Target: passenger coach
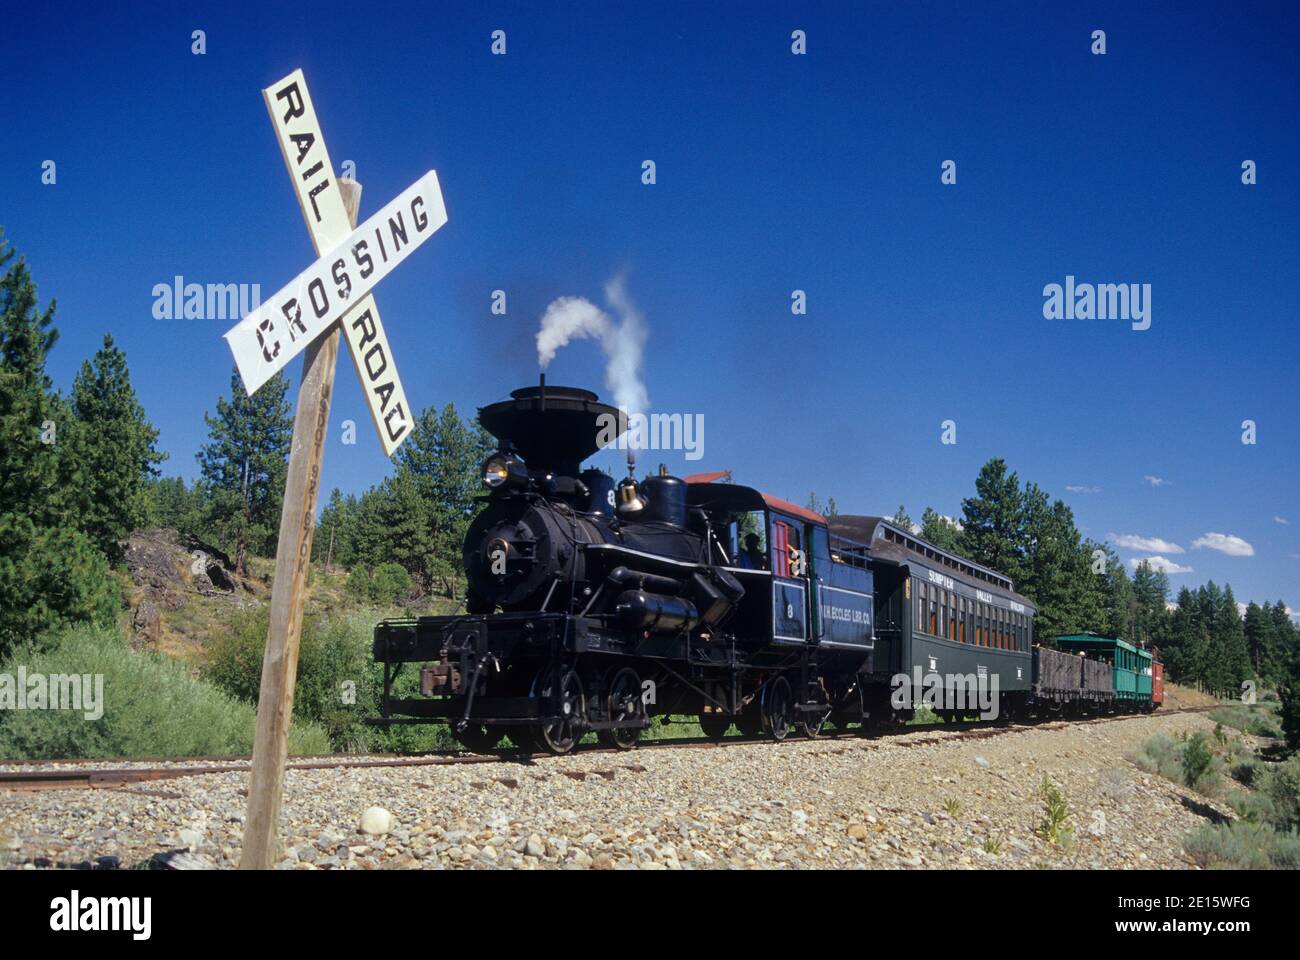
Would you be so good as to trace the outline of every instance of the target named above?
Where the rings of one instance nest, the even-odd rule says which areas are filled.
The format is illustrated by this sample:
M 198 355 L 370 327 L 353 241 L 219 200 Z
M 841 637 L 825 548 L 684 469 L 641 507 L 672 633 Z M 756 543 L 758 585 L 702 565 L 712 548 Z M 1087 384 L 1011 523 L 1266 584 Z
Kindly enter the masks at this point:
M 896 674 L 912 679 L 937 674 L 946 693 L 939 715 L 951 717 L 967 712 L 957 708 L 959 691 L 971 691 L 971 678 L 999 694 L 999 716 L 1012 717 L 1023 705 L 1031 688 L 1034 603 L 1014 591 L 1012 581 L 1002 574 L 937 547 L 890 520 L 871 516 L 834 516 L 827 520 L 834 544 L 864 550 L 873 572 L 876 595 L 876 652 L 868 699 L 875 711 L 885 709 Z

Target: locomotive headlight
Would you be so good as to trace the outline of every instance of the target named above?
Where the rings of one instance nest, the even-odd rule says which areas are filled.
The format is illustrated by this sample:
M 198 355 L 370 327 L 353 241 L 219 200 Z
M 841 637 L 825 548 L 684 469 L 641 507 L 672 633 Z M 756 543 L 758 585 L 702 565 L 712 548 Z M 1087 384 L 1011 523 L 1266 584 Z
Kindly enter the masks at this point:
M 485 486 L 494 490 L 512 486 L 521 486 L 526 485 L 528 477 L 525 465 L 517 455 L 506 451 L 498 451 L 485 461 L 482 468 L 482 480 Z
M 503 485 L 509 477 L 509 471 L 503 456 L 495 455 L 486 461 L 483 467 L 483 481 L 486 486 L 494 489 Z

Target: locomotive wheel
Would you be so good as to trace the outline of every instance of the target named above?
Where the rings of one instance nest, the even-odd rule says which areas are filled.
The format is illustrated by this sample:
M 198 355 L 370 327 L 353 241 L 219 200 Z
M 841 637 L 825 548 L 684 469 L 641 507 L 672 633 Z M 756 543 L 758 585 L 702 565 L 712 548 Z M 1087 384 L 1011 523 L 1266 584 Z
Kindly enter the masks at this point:
M 461 731 L 456 730 L 455 725 L 452 726 L 452 733 L 456 740 L 470 752 L 479 753 L 488 753 L 495 750 L 504 736 L 506 731 L 499 726 L 486 725 L 470 723 Z
M 645 713 L 639 676 L 632 668 L 623 668 L 615 674 L 609 686 L 607 706 L 609 720 L 641 719 Z M 641 728 L 625 728 L 598 731 L 598 740 L 605 745 L 627 750 L 635 748 L 642 732 Z
M 784 740 L 789 734 L 792 724 L 793 704 L 790 686 L 785 677 L 779 676 L 768 684 L 763 696 L 763 722 L 766 732 L 774 739 L 778 741 Z
M 725 713 L 700 713 L 697 719 L 705 737 L 717 741 L 724 739 L 733 722 L 733 717 Z
M 825 712 L 817 714 L 804 714 L 805 719 L 800 719 L 797 724 L 800 731 L 811 740 L 819 736 L 830 716 L 829 707 Z
M 817 696 L 823 703 L 825 710 L 819 713 L 808 713 L 800 712 L 800 718 L 797 723 L 798 729 L 809 739 L 816 739 L 822 731 L 831 714 L 831 706 L 826 700 L 824 692 L 819 686 Z
M 539 677 L 536 688 L 538 697 L 549 702 L 560 718 L 534 729 L 537 746 L 553 754 L 566 754 L 578 743 L 582 735 L 574 722 L 585 719 L 586 711 L 585 698 L 580 679 L 575 671 L 569 668 L 557 668 L 547 671 Z

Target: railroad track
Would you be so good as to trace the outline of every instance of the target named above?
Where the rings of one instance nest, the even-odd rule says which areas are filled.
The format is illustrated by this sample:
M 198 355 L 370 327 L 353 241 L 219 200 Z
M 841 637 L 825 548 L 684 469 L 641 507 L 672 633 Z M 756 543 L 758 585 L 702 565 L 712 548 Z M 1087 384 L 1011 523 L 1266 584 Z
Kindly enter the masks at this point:
M 1028 730 L 1045 730 L 1146 718 L 1153 714 L 1122 714 L 1113 716 L 1071 720 L 1046 719 L 1035 722 L 1004 723 L 970 722 L 926 724 L 888 728 L 864 735 L 856 730 L 823 735 L 815 740 L 794 737 L 778 742 L 758 737 L 730 737 L 720 741 L 703 738 L 667 739 L 643 742 L 631 752 L 603 746 L 579 747 L 571 756 L 608 753 L 620 754 L 657 749 L 718 749 L 762 743 L 774 748 L 796 743 L 837 743 L 852 740 L 871 750 L 883 742 L 909 748 L 969 739 L 985 739 Z M 133 784 L 195 776 L 250 772 L 249 756 L 226 756 L 222 757 L 142 758 L 135 762 L 179 764 L 175 766 L 78 767 L 75 760 L 5 761 L 23 769 L 0 772 L 0 790 L 95 789 L 118 789 Z M 288 770 L 318 770 L 531 762 L 538 758 L 551 758 L 550 754 L 507 752 L 480 755 L 457 752 L 442 752 L 416 755 L 374 754 L 348 756 L 330 755 L 292 758 L 286 765 Z M 1206 712 L 1218 707 L 1186 707 L 1153 715 L 1158 716 Z M 948 736 L 896 740 L 901 736 L 938 732 Z

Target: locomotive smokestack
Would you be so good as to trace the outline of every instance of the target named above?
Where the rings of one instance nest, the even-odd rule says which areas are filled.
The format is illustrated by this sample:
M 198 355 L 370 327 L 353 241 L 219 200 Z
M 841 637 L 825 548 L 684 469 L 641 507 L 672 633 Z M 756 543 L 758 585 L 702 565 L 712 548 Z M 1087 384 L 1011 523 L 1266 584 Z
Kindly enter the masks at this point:
M 546 390 L 545 373 L 543 370 L 540 374 L 539 394 L 540 398 L 540 408 L 543 413 L 546 409 Z

